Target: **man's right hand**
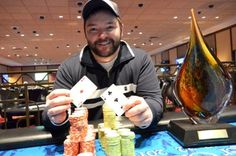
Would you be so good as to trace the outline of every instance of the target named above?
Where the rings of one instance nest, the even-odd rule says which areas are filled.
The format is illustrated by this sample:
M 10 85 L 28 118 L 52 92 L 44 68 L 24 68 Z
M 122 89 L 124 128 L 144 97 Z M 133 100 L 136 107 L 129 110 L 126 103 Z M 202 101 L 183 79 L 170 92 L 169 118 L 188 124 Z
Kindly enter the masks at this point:
M 65 121 L 67 116 L 67 112 L 66 112 L 71 106 L 72 99 L 70 96 L 70 90 L 64 89 L 55 89 L 57 90 L 53 90 L 48 96 L 47 94 L 46 100 L 46 104 L 47 114 L 49 118 L 52 122 L 56 124 L 60 124 L 64 122 Z

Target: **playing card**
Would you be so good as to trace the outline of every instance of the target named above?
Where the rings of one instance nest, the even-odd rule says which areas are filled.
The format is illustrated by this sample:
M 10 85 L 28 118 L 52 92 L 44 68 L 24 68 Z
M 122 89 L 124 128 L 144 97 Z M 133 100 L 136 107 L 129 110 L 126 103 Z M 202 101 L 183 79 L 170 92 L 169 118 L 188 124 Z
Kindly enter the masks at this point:
M 97 87 L 87 76 L 83 76 L 76 84 L 71 90 L 70 96 L 71 96 L 73 100 L 73 104 L 77 107 L 80 107 L 86 100 L 87 99 L 94 93 L 95 90 L 96 92 Z
M 112 84 L 101 96 L 101 97 L 112 109 L 118 116 L 121 116 L 124 112 L 123 108 L 122 110 L 123 105 L 127 103 L 128 99 L 119 89 L 116 85 Z

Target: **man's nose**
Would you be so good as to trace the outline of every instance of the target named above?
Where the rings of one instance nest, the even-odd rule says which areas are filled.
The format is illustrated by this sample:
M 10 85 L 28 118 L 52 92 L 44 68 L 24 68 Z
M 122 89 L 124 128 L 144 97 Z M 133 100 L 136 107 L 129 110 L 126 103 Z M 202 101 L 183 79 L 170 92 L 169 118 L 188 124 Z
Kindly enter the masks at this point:
M 106 38 L 107 36 L 107 32 L 103 30 L 100 30 L 99 33 L 98 37 L 101 38 Z

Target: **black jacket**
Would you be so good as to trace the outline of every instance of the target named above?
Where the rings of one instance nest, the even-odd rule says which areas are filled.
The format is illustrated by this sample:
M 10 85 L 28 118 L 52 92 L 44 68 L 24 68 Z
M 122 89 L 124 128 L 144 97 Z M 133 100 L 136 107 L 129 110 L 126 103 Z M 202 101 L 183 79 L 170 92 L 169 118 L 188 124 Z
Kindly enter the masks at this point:
M 159 84 L 159 80 L 157 78 L 154 66 L 149 55 L 145 52 L 139 49 L 131 49 L 128 44 L 122 41 L 120 51 L 118 56 L 114 64 L 109 73 L 98 63 L 95 60 L 93 56 L 90 51 L 88 46 L 81 50 L 81 52 L 71 57 L 63 62 L 60 66 L 57 73 L 56 80 L 54 85 L 54 89 L 64 88 L 71 89 L 85 74 L 98 88 L 97 90 L 91 98 L 85 101 L 85 106 L 89 108 L 89 120 L 94 120 L 103 118 L 101 105 L 104 103 L 100 97 L 101 94 L 112 84 L 118 85 L 126 96 L 136 95 L 143 97 L 151 109 L 154 117 L 152 123 L 149 127 L 156 126 L 161 117 L 163 110 L 162 98 Z M 69 126 L 68 122 L 61 126 L 56 126 L 51 123 L 48 118 L 45 110 L 43 113 L 43 123 L 47 129 L 63 129 Z

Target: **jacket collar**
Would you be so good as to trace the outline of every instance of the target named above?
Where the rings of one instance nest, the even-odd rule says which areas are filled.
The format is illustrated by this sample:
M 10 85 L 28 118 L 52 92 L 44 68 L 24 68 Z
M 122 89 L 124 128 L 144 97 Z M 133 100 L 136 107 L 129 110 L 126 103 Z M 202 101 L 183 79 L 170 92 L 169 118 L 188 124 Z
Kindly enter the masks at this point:
M 125 41 L 121 41 L 121 42 L 120 46 L 121 45 L 119 53 L 117 58 L 114 64 L 115 66 L 120 64 L 131 59 L 135 57 L 134 53 L 130 46 Z M 86 65 L 89 66 L 96 66 L 97 64 L 97 63 L 91 52 L 91 51 L 87 44 L 81 51 L 80 54 L 80 61 L 81 63 Z

